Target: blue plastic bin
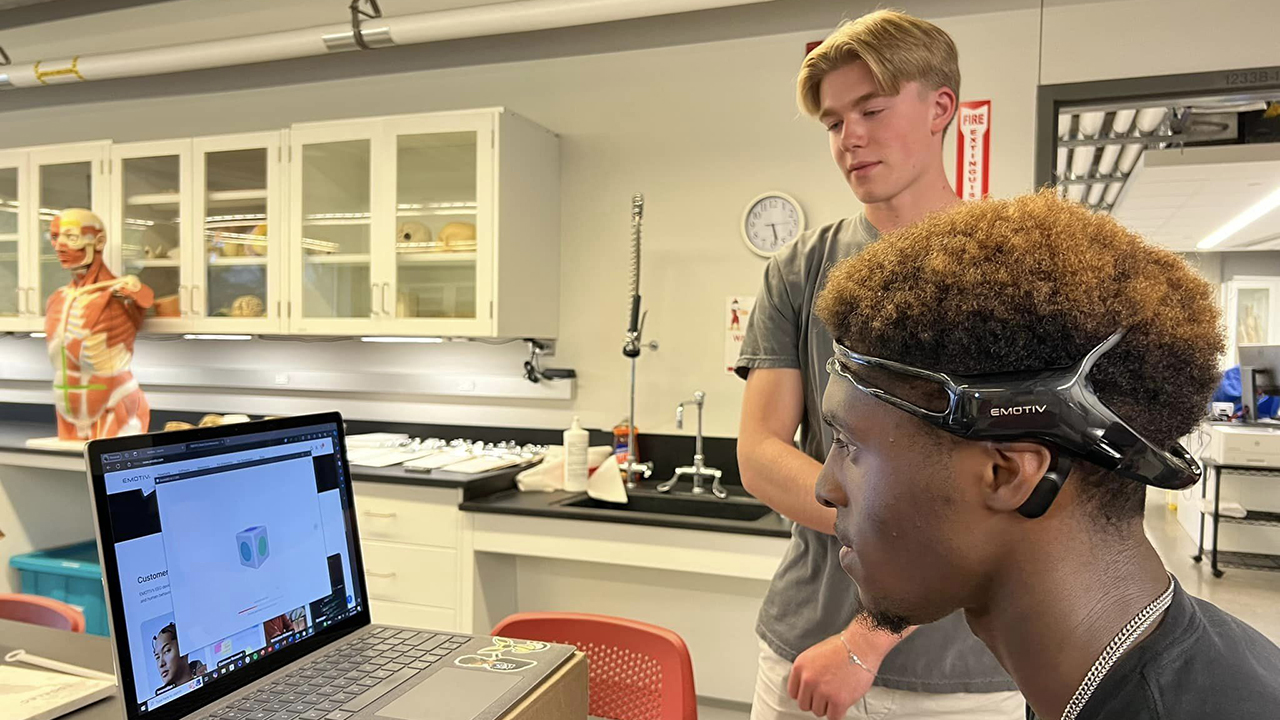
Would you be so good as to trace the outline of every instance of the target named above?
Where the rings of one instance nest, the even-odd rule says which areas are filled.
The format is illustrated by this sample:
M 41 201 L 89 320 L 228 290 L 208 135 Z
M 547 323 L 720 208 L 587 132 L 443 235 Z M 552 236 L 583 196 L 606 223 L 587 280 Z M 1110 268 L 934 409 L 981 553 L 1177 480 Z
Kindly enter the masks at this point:
M 87 633 L 108 637 L 109 631 L 101 570 L 95 540 L 13 556 L 9 564 L 20 572 L 21 592 L 57 599 L 81 609 L 85 617 Z

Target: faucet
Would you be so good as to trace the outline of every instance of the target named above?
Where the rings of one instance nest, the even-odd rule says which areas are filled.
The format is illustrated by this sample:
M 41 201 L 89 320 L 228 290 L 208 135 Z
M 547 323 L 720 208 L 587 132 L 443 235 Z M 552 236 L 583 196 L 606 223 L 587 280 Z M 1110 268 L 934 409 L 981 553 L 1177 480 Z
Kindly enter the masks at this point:
M 698 420 L 695 444 L 695 453 L 692 465 L 677 468 L 673 477 L 657 486 L 657 492 L 669 492 L 683 475 L 691 476 L 693 483 L 692 493 L 698 495 L 706 492 L 702 485 L 703 478 L 712 478 L 711 494 L 720 499 L 726 499 L 728 494 L 721 484 L 722 470 L 704 465 L 703 442 L 703 411 L 706 394 L 699 390 L 694 393 L 692 401 L 696 407 Z M 682 402 L 677 406 L 676 423 L 678 429 L 682 429 L 686 402 Z
M 631 217 L 631 245 L 629 322 L 622 354 L 630 360 L 630 403 L 628 449 L 626 458 L 620 465 L 620 469 L 625 478 L 626 489 L 635 489 L 638 484 L 637 478 L 649 479 L 653 471 L 653 462 L 639 462 L 637 451 L 635 400 L 636 392 L 637 360 L 643 350 L 642 341 L 645 315 L 641 311 L 640 279 L 641 261 L 641 241 L 644 198 L 640 192 L 632 196 Z

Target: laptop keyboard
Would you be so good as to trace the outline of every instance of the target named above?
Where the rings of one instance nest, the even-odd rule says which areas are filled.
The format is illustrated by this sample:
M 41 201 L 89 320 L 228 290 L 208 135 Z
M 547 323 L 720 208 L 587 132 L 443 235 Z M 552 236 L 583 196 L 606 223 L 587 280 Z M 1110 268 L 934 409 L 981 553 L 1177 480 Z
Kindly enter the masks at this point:
M 472 638 L 379 627 L 373 632 L 332 652 L 291 670 L 246 697 L 233 701 L 221 709 L 198 716 L 199 720 L 348 720 L 361 710 L 445 657 Z

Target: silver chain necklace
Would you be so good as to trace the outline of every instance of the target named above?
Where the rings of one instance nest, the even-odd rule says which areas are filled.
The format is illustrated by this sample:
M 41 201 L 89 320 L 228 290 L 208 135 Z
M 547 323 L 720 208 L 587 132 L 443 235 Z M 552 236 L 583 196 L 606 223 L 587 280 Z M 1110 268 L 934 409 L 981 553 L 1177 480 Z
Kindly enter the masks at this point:
M 1075 720 L 1094 691 L 1112 667 L 1133 642 L 1138 637 L 1150 626 L 1171 603 L 1175 586 L 1173 576 L 1169 573 L 1169 584 L 1165 591 L 1136 615 L 1113 639 L 1100 655 L 1080 685 L 1063 712 L 1060 720 Z

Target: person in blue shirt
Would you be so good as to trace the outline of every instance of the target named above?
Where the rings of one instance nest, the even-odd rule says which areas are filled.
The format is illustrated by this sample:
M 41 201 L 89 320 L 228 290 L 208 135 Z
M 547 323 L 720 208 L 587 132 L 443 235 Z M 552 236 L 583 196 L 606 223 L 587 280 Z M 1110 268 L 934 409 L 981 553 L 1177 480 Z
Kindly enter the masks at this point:
M 1230 368 L 1225 372 L 1222 379 L 1212 397 L 1212 402 L 1232 402 L 1234 406 L 1233 416 L 1241 411 L 1241 398 L 1242 400 L 1240 367 L 1238 365 Z M 1257 414 L 1259 418 L 1274 418 L 1280 410 L 1280 397 L 1260 395 L 1257 404 Z

